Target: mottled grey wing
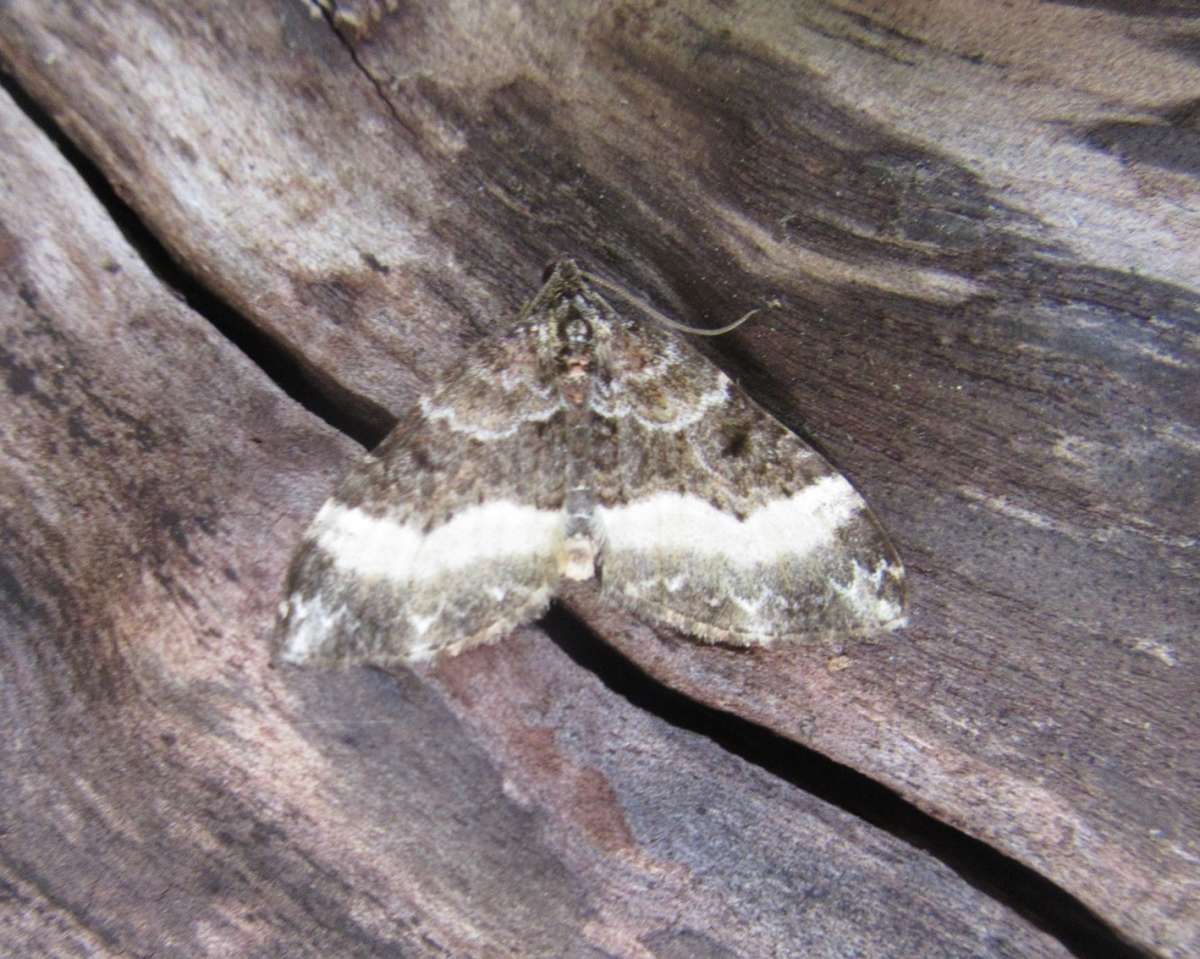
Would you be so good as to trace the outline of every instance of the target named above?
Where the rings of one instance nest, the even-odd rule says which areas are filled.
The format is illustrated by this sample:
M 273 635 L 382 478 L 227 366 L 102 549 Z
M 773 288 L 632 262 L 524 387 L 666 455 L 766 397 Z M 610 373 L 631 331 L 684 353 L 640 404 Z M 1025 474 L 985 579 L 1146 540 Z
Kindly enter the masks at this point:
M 903 625 L 904 572 L 896 553 L 862 498 L 823 458 L 754 403 L 710 362 L 663 330 L 629 325 L 615 327 L 607 375 L 598 377 L 595 396 L 597 516 L 604 540 L 600 571 L 603 593 L 642 616 L 710 641 L 740 645 L 875 632 Z
M 292 564 L 280 620 L 281 658 L 289 662 L 412 662 L 497 639 L 545 610 L 557 579 L 563 532 L 562 403 L 554 384 L 539 362 L 534 331 L 525 324 L 479 343 L 443 387 L 430 393 L 373 452 L 356 464 L 313 521 Z

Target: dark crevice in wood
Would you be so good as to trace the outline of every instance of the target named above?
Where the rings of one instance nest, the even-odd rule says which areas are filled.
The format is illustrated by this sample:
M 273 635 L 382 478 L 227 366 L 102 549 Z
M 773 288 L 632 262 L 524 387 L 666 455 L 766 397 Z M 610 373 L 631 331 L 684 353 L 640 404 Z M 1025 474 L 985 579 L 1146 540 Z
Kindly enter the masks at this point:
M 0 88 L 4 89 L 31 122 L 47 136 L 86 184 L 128 243 L 159 282 L 176 295 L 263 371 L 285 394 L 332 427 L 370 448 L 382 437 L 376 418 L 355 410 L 355 405 L 337 396 L 338 388 L 322 382 L 312 375 L 273 338 L 224 301 L 173 258 L 171 254 L 97 166 L 50 115 L 6 72 L 0 69 Z
M 540 623 L 555 643 L 579 666 L 596 675 L 609 690 L 673 726 L 707 738 L 734 755 L 937 859 L 982 893 L 1001 903 L 1082 959 L 1148 959 L 1149 954 L 1127 943 L 1086 905 L 1037 872 L 986 844 L 928 815 L 889 788 L 817 752 L 736 715 L 698 702 L 656 680 L 589 631 L 586 625 L 556 602 Z
M 417 145 L 421 141 L 416 131 L 408 124 L 400 112 L 388 97 L 382 84 L 363 62 L 359 56 L 352 40 L 338 26 L 335 15 L 336 5 L 328 6 L 322 3 L 319 8 L 325 20 L 347 53 L 356 68 L 372 86 L 394 120 L 407 133 L 412 144 Z

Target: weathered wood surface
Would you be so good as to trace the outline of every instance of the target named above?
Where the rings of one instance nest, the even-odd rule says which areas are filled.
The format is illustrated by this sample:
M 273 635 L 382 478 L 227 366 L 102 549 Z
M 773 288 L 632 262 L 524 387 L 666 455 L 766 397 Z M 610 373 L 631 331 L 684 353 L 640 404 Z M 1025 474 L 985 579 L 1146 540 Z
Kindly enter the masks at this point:
M 334 675 L 272 670 L 265 642 L 287 553 L 305 519 L 353 449 L 280 393 L 245 357 L 163 289 L 50 143 L 4 99 L 0 130 L 10 148 L 3 189 L 6 404 L 3 806 L 2 955 L 770 956 L 785 946 L 813 956 L 890 953 L 1065 956 L 1061 947 L 931 857 L 627 702 L 533 629 L 425 675 L 360 670 Z
M 1200 950 L 1200 846 L 1196 824 L 1199 463 L 1197 139 L 1190 100 L 1200 85 L 1187 19 L 1039 4 L 869 8 L 804 5 L 377 5 L 324 19 L 297 2 L 243 6 L 25 3 L 0 6 L 0 54 L 17 87 L 55 119 L 202 290 L 295 357 L 316 390 L 361 440 L 375 436 L 462 346 L 513 313 L 552 254 L 569 251 L 689 322 L 724 321 L 770 297 L 783 306 L 707 349 L 761 401 L 816 440 L 876 506 L 911 568 L 913 627 L 883 643 L 747 654 L 699 647 L 649 630 L 576 593 L 569 605 L 589 627 L 662 684 L 732 715 L 826 754 L 1041 874 L 1133 944 L 1172 957 Z M 1064 946 L 1007 908 L 1019 889 L 974 890 L 934 857 L 806 794 L 778 763 L 751 762 L 630 702 L 618 676 L 599 683 L 559 617 L 560 649 L 537 629 L 423 672 L 318 674 L 269 669 L 265 639 L 289 547 L 354 447 L 304 412 L 150 273 L 50 145 L 8 102 L 4 114 L 4 609 L 2 949 L 20 954 L 687 955 L 1061 955 Z

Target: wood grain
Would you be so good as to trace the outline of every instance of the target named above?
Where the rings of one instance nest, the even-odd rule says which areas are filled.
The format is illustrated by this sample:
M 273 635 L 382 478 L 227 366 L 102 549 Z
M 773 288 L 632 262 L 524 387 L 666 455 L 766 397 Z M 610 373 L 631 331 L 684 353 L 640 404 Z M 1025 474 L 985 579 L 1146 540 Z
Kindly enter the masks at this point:
M 913 627 L 881 643 L 736 654 L 653 632 L 578 592 L 571 612 L 654 681 L 849 767 L 1046 878 L 1124 941 L 1153 954 L 1184 957 L 1200 949 L 1196 821 L 1200 460 L 1197 140 L 1192 105 L 1200 80 L 1184 14 L 1130 17 L 1118 5 L 618 4 L 340 4 L 326 15 L 301 4 L 12 3 L 0 8 L 0 56 L 14 84 L 129 206 L 103 206 L 20 108 L 4 103 L 3 279 L 3 724 L 4 951 L 48 955 L 1060 955 L 1068 946 L 1004 905 L 1021 893 L 975 889 L 927 852 L 811 796 L 787 779 L 630 701 L 535 629 L 420 673 L 272 671 L 265 640 L 291 544 L 354 450 L 170 291 L 172 281 L 203 292 L 289 362 L 362 439 L 377 437 L 460 348 L 513 314 L 552 255 L 569 252 L 687 323 L 722 323 L 767 300 L 778 307 L 702 349 L 842 468 L 884 519 L 911 571 Z M 116 225 L 132 216 L 188 275 L 155 276 Z

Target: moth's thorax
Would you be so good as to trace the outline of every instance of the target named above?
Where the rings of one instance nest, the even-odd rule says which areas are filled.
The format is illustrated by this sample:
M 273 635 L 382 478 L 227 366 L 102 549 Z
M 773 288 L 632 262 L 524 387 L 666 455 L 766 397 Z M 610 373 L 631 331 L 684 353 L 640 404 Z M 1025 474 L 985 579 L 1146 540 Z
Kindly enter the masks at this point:
M 596 365 L 597 307 L 583 293 L 565 292 L 550 307 L 548 321 L 552 327 L 555 346 L 555 365 L 560 391 L 569 408 L 580 410 L 586 407 L 590 392 L 590 384 Z

